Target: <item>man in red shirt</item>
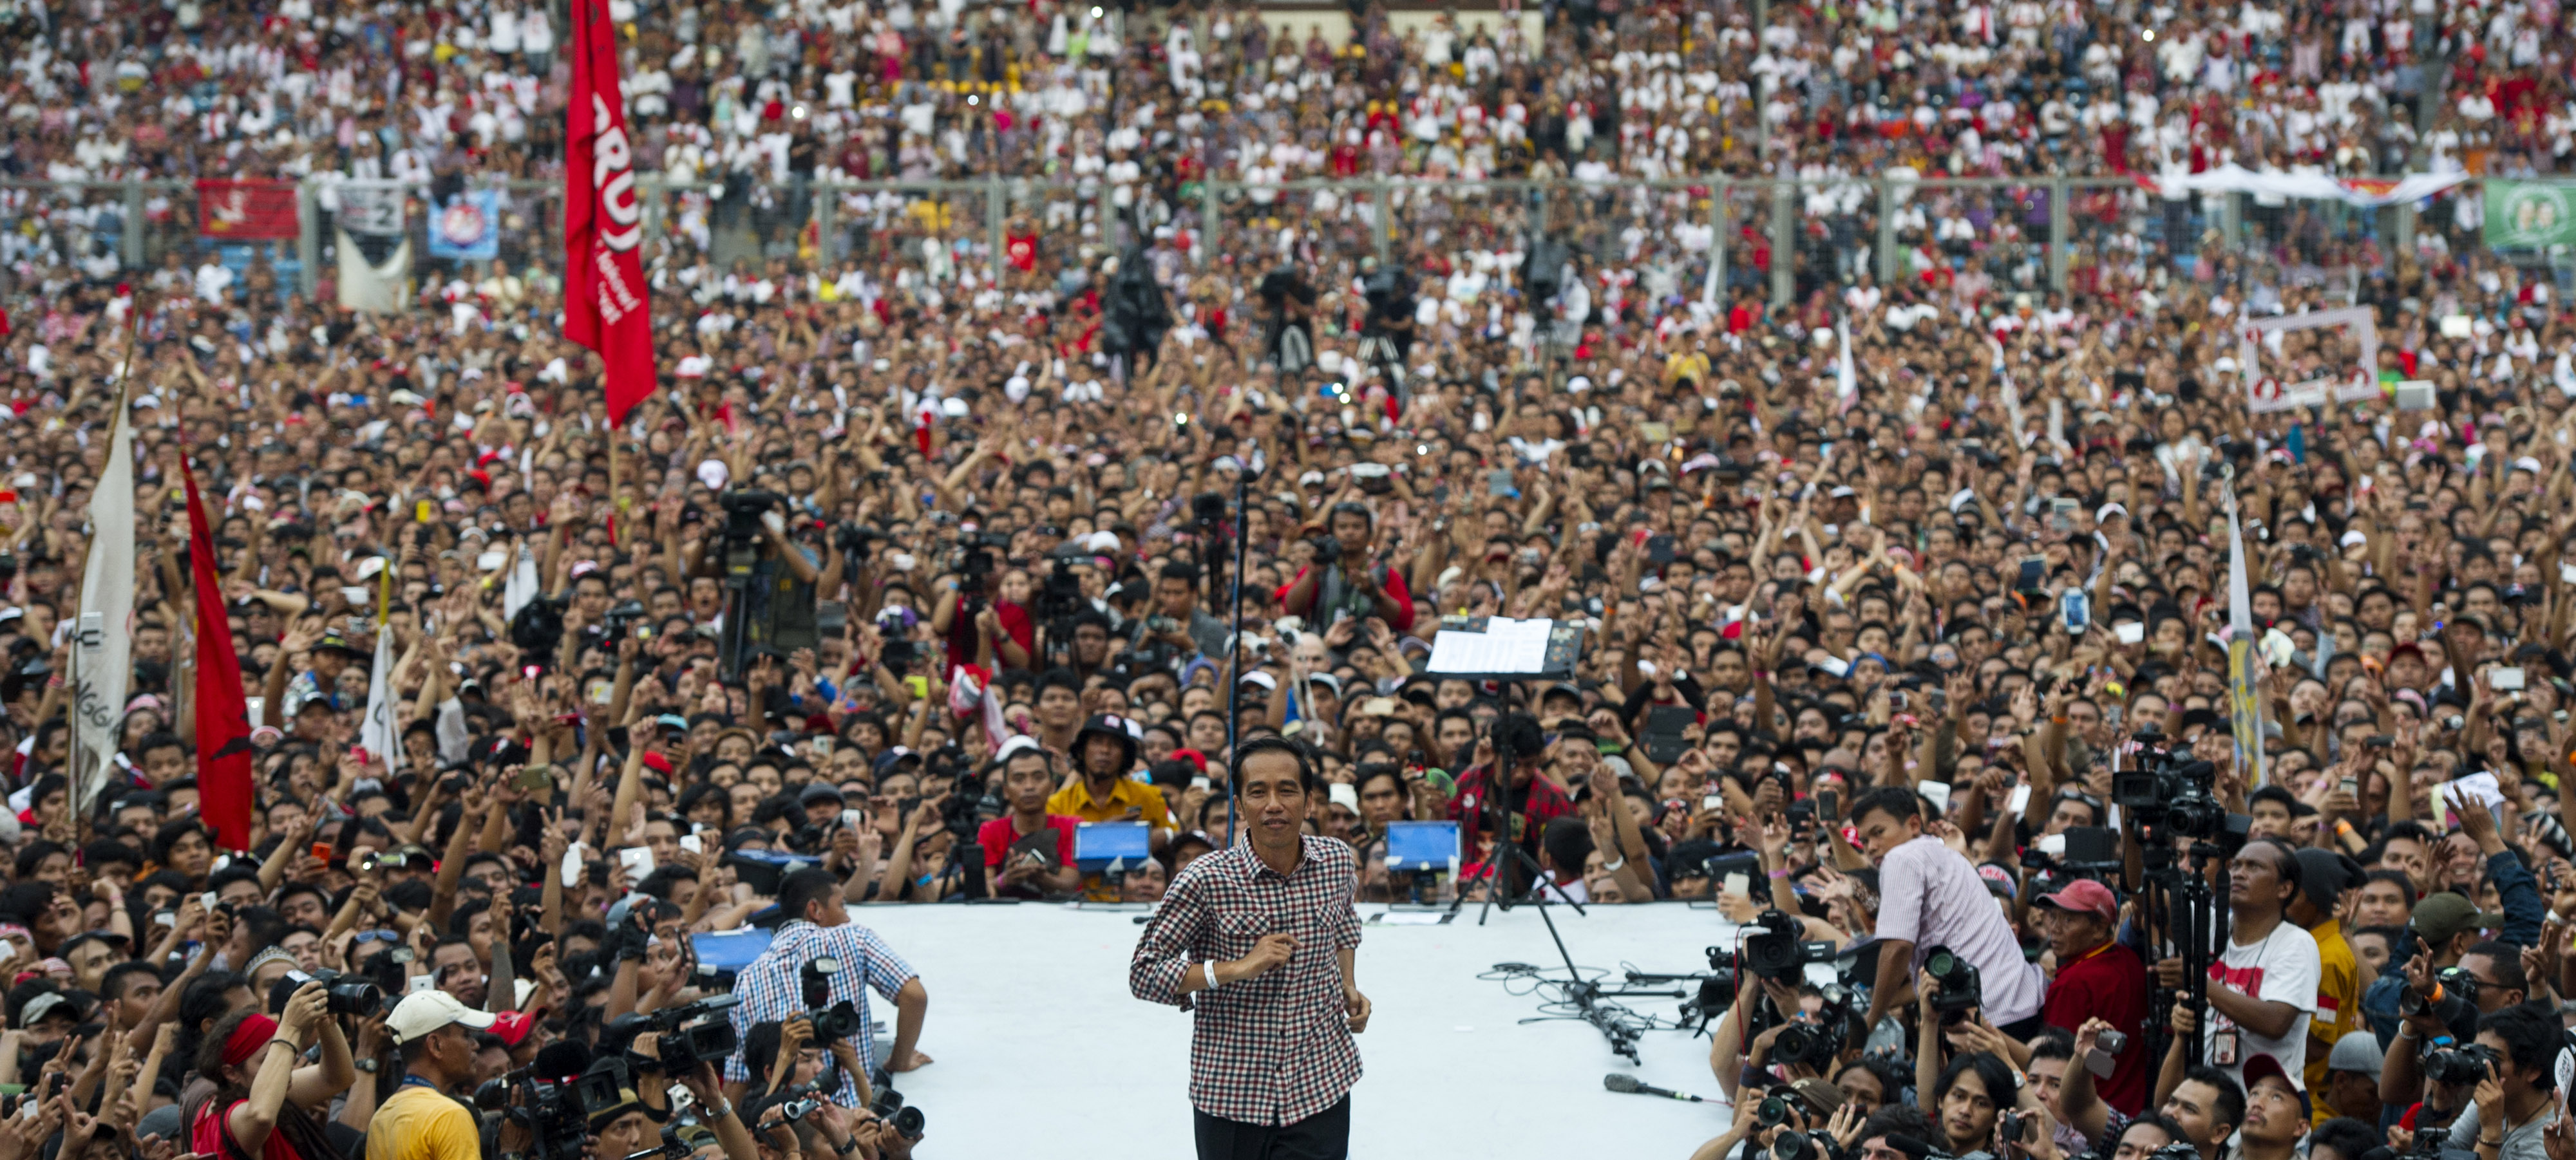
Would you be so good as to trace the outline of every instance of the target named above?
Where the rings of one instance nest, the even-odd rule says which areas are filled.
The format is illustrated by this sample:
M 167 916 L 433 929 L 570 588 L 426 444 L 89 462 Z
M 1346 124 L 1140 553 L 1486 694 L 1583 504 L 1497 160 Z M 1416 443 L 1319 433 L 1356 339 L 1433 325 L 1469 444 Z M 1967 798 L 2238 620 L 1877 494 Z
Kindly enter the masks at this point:
M 1003 745 L 1004 791 L 1011 813 L 984 823 L 978 834 L 988 874 L 992 875 L 996 894 L 1006 897 L 1029 898 L 1071 894 L 1081 889 L 1081 874 L 1074 861 L 1076 818 L 1048 813 L 1045 805 L 1056 784 L 1050 755 L 1043 748 L 1024 737 L 1008 740 Z M 1055 840 L 1031 839 L 1050 828 Z
M 2129 1040 L 2116 1054 L 2111 1078 L 2098 1083 L 2100 1098 L 2125 1115 L 2135 1116 L 2145 1103 L 2149 1076 L 2144 1032 L 2148 1016 L 2143 964 L 2134 952 L 2114 940 L 2119 908 L 2112 891 L 2097 880 L 2075 879 L 2056 892 L 2036 899 L 2042 927 L 2055 955 L 2056 972 L 2047 989 L 2041 1014 L 2044 1023 L 2076 1032 L 2091 1018 L 2102 1018 Z M 2086 1065 L 2080 1057 L 2070 1065 L 2069 1075 Z
M 1286 612 L 1302 616 L 1319 630 L 1329 629 L 1337 613 L 1346 613 L 1361 621 L 1374 615 L 1398 634 L 1411 630 L 1415 613 L 1401 570 L 1372 564 L 1374 517 L 1366 505 L 1347 501 L 1333 505 L 1328 518 L 1330 536 L 1317 538 L 1317 558 L 1276 593 Z

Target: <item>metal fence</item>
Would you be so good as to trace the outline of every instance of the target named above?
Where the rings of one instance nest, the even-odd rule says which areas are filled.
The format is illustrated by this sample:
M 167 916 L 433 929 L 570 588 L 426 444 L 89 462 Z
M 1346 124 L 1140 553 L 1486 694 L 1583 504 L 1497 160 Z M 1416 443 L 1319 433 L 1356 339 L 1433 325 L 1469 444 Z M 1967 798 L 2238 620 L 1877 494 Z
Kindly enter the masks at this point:
M 1521 249 L 1533 229 L 1604 266 L 1639 270 L 1643 294 L 1746 294 L 1783 307 L 1866 277 L 1890 285 L 1940 267 L 1981 288 L 2056 293 L 2093 288 L 2106 267 L 2164 261 L 2187 272 L 2213 248 L 2264 264 L 2292 278 L 2372 268 L 2415 244 L 2414 206 L 2370 210 L 2314 201 L 2270 205 L 2244 194 L 2162 198 L 2125 179 L 1688 178 L 1659 181 L 1403 180 L 1200 181 L 1172 189 L 1107 181 L 1002 179 L 775 183 L 729 173 L 690 180 L 642 179 L 653 260 L 670 270 L 866 272 L 872 279 L 905 268 L 969 292 L 1013 284 L 1012 239 L 1103 252 L 1147 232 L 1165 272 L 1255 277 L 1276 254 L 1355 270 L 1362 260 Z M 216 259 L 240 273 L 265 271 L 281 292 L 315 293 L 332 274 L 338 224 L 318 181 L 301 186 L 296 239 L 248 243 L 199 236 L 191 183 L 158 182 L 0 182 L 0 289 L 16 291 L 17 270 L 65 266 L 94 281 Z M 498 261 L 515 270 L 560 264 L 561 188 L 551 182 L 471 184 L 497 193 Z M 403 221 L 419 289 L 465 274 L 463 262 L 430 258 L 427 240 L 440 210 L 423 187 L 407 194 Z M 2562 267 L 2565 255 L 2514 254 L 2522 265 Z M 2441 197 L 2478 197 L 2474 182 Z

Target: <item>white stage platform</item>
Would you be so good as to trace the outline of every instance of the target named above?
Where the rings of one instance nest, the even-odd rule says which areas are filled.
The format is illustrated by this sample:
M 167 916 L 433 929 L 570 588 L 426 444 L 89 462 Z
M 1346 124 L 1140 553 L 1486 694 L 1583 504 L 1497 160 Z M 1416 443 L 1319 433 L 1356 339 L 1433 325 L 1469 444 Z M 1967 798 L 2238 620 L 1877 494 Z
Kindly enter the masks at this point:
M 923 1156 L 973 1158 L 1044 1154 L 1055 1160 L 1146 1160 L 1193 1155 L 1186 1059 L 1193 1015 L 1132 999 L 1125 980 L 1142 913 L 1026 905 L 867 907 L 852 916 L 878 930 L 920 972 L 932 999 L 920 1047 L 937 1062 L 897 1079 L 897 1087 L 928 1116 Z M 1560 963 L 1538 915 L 1521 908 L 1476 927 L 1472 905 L 1451 925 L 1367 927 L 1357 958 L 1359 982 L 1374 1004 L 1371 1028 L 1357 1039 L 1365 1071 L 1353 1094 L 1353 1157 L 1469 1159 L 1601 1154 L 1610 1140 L 1622 1155 L 1679 1159 L 1722 1129 L 1730 1116 L 1707 1064 L 1707 1039 L 1669 1030 L 1645 1034 L 1636 1066 L 1613 1054 L 1601 1032 L 1579 1020 L 1518 1024 L 1537 1012 L 1537 1000 L 1476 977 L 1499 962 Z M 1578 965 L 1659 973 L 1705 970 L 1704 946 L 1731 942 L 1733 928 L 1711 910 L 1668 904 L 1551 911 Z M 1601 1077 L 1614 1071 L 1713 1100 L 1705 1105 L 1605 1091 Z M 1678 1000 L 1636 997 L 1619 1000 L 1638 1012 L 1671 1018 Z M 1367 905 L 1363 920 L 1387 908 Z

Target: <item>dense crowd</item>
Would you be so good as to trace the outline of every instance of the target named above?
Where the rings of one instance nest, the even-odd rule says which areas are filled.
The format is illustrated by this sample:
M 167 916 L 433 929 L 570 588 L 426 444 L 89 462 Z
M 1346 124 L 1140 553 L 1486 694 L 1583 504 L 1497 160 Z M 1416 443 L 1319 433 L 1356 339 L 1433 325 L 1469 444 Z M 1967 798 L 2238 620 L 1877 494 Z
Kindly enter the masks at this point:
M 2379 1143 L 2576 1160 L 2552 1118 L 2576 888 L 2559 779 L 2568 771 L 2576 333 L 2548 274 L 2474 246 L 2471 194 L 2407 250 L 2356 243 L 2331 293 L 2263 255 L 2201 245 L 2198 208 L 2163 212 L 2057 294 L 1994 256 L 2028 220 L 1935 194 L 1899 223 L 1905 278 L 1799 256 L 1795 305 L 1702 283 L 1709 234 L 1607 225 L 1630 179 L 1773 173 L 1811 179 L 1810 236 L 1852 229 L 1834 177 L 2161 173 L 2215 167 L 2554 172 L 2573 132 L 2556 5 L 1784 5 L 1552 5 L 1537 26 L 1394 28 L 1372 8 L 1346 44 L 1286 35 L 1248 10 L 889 5 L 617 5 L 641 158 L 675 185 L 651 244 L 662 389 L 613 427 L 592 356 L 562 341 L 548 260 L 436 271 L 437 312 L 357 315 L 298 297 L 263 263 L 119 271 L 88 221 L 13 191 L 0 448 L 0 740 L 8 744 L 0 1086 L 34 1111 L 0 1120 L 0 1160 L 41 1151 L 431 1160 L 543 1146 L 530 1123 L 448 1102 L 523 1067 L 597 1081 L 578 1118 L 608 1158 L 663 1144 L 736 1160 L 908 1155 L 921 1126 L 888 1097 L 926 1055 L 927 985 L 862 921 L 870 907 L 989 897 L 1154 903 L 1194 859 L 1234 843 L 1229 745 L 1284 735 L 1322 772 L 1306 825 L 1357 855 L 1360 903 L 1472 900 L 1500 887 L 1605 905 L 1690 899 L 1848 951 L 1840 980 L 1747 969 L 1713 1007 L 1712 1065 L 1740 1117 L 1704 1154 L 1813 1140 L 1849 1160 L 1906 1152 L 2360 1158 Z M 558 179 L 565 70 L 547 7 L 36 3 L 11 5 L 6 167 L 14 178 L 345 176 L 445 190 L 490 177 Z M 67 716 L 93 493 L 115 430 L 134 437 L 141 563 L 118 748 L 82 803 Z M 851 235 L 717 271 L 713 234 L 808 178 L 995 174 L 1056 182 L 1010 221 L 1001 279 L 939 210 L 851 194 Z M 2203 987 L 2139 886 L 2171 834 L 2114 798 L 2150 726 L 2240 824 L 2205 868 L 2231 932 Z M 1605 191 L 1579 204 L 1456 186 L 1413 200 L 1393 261 L 1369 263 L 1362 207 L 1331 195 L 1261 194 L 1211 243 L 1193 183 L 1311 176 L 1573 176 Z M 201 812 L 199 615 L 226 617 L 246 687 L 256 798 L 245 848 L 223 850 Z M 1438 675 L 1438 636 L 1506 616 L 1581 626 L 1578 658 L 1536 681 Z M 2231 740 L 2229 516 L 2242 525 L 2258 725 Z M 2255 411 L 2249 382 L 2431 382 L 2431 410 L 2379 398 Z M 2350 304 L 2376 320 L 2378 366 L 2333 327 L 2246 341 L 2242 322 Z M 1446 821 L 1463 835 L 1454 866 L 1389 863 L 1399 823 Z M 183 457 L 203 487 L 218 584 L 193 582 Z M 1085 824 L 1144 823 L 1141 855 L 1083 857 Z M 770 940 L 755 960 L 701 961 L 745 926 Z M 363 744 L 371 694 L 391 703 L 393 746 Z M 1739 275 L 1767 271 L 1769 238 L 1748 228 Z

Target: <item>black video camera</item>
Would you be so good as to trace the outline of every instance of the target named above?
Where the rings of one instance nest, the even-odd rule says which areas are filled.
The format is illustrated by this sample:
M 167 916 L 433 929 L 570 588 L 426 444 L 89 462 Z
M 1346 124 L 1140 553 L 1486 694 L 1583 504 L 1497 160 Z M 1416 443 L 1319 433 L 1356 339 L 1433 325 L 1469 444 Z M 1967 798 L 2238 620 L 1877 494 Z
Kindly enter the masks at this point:
M 700 1019 L 722 1013 L 740 1002 L 734 994 L 712 995 L 678 1007 L 654 1011 L 650 1016 L 651 1025 L 660 1033 L 655 1043 L 666 1074 L 676 1076 L 695 1071 L 701 1063 L 719 1063 L 738 1049 L 737 1037 L 730 1022 L 724 1018 Z
M 628 599 L 611 606 L 604 614 L 603 627 L 607 640 L 613 642 L 625 639 L 637 622 L 645 618 L 646 610 L 639 600 Z
M 784 505 L 784 498 L 775 493 L 762 490 L 737 488 L 722 493 L 718 500 L 726 514 L 725 539 L 738 543 L 755 541 L 765 534 L 761 516 L 773 509 Z
M 2112 802 L 2139 817 L 2141 824 L 2196 841 L 2218 840 L 2241 827 L 2232 826 L 2228 811 L 2213 795 L 2216 767 L 2209 761 L 2185 760 L 2168 746 L 2166 737 L 2151 723 L 2132 735 L 2140 745 L 2134 769 L 2113 772 Z M 2242 845 L 2241 831 L 2229 845 Z
M 1834 949 L 1831 943 L 1801 941 L 1803 927 L 1797 919 L 1777 910 L 1766 910 L 1757 916 L 1754 925 L 1746 929 L 1741 959 L 1743 966 L 1761 978 L 1794 981 L 1802 976 L 1805 964 L 1833 961 Z

